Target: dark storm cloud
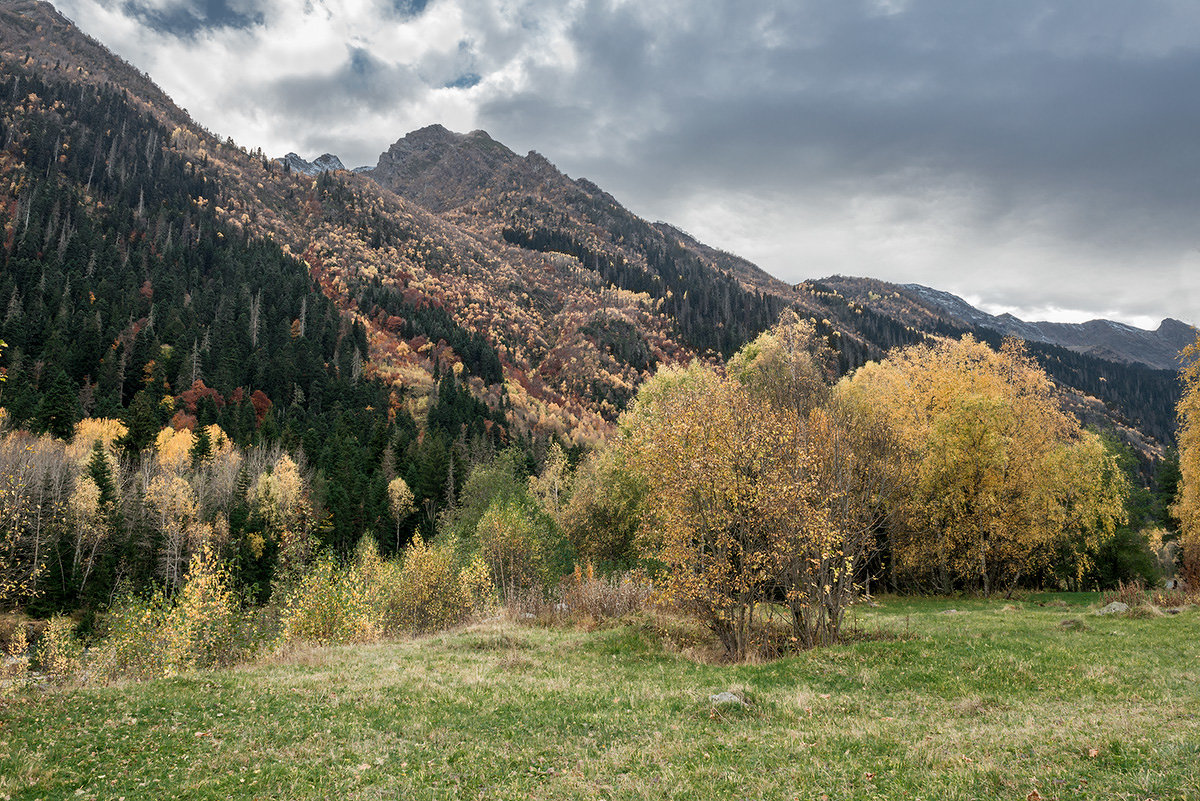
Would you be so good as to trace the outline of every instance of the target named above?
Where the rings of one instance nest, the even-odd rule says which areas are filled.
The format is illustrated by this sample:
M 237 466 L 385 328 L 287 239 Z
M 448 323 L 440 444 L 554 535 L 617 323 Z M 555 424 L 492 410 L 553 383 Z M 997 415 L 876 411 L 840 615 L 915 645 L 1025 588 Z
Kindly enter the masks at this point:
M 656 15 L 643 5 L 590 2 L 571 30 L 578 60 L 570 82 L 546 70 L 516 95 L 495 98 L 481 109 L 482 124 L 503 140 L 540 141 L 541 152 L 563 153 L 566 168 L 595 178 L 642 210 L 681 208 L 698 195 L 754 191 L 797 206 L 848 203 L 869 195 L 923 198 L 924 205 L 900 204 L 893 223 L 907 214 L 927 215 L 951 204 L 964 258 L 983 246 L 1011 273 L 978 282 L 999 302 L 1030 307 L 1034 291 L 1046 294 L 1041 304 L 1102 308 L 1135 267 L 1153 275 L 1156 295 L 1130 290 L 1123 301 L 1133 315 L 1154 315 L 1186 254 L 1198 244 L 1194 222 L 1200 214 L 1200 106 L 1195 99 L 1200 72 L 1200 7 L 1141 2 L 973 3 L 951 0 L 885 4 L 836 2 L 725 4 Z M 936 284 L 964 276 L 962 260 L 931 252 L 919 280 Z M 1039 252 L 998 253 L 1006 239 L 1037 234 Z M 1086 267 L 1096 274 L 1092 297 L 1077 284 Z
M 760 24 L 732 9 L 705 25 L 676 33 L 652 30 L 636 13 L 589 13 L 574 29 L 582 61 L 576 72 L 580 84 L 557 92 L 535 84 L 519 97 L 498 98 L 483 114 L 514 127 L 517 114 L 534 127 L 577 104 L 602 119 L 630 118 L 631 160 L 704 183 L 717 179 L 729 186 L 746 182 L 785 191 L 801 183 L 904 179 L 910 170 L 975 179 L 1003 205 L 1031 197 L 1069 197 L 1083 218 L 1137 203 L 1149 217 L 1192 215 L 1200 197 L 1200 104 L 1194 100 L 1200 65 L 1198 50 L 1122 56 L 1114 44 L 1082 51 L 1047 34 L 1017 36 L 1038 22 L 1030 5 L 1024 13 L 981 12 L 969 19 L 958 3 L 924 3 L 892 16 L 872 16 L 823 7 L 824 13 L 782 8 L 770 17 L 767 32 L 783 39 L 779 47 L 762 48 Z M 596 106 L 599 101 L 627 108 L 617 113 Z M 648 133 L 639 130 L 639 118 L 656 123 Z M 561 130 L 561 139 L 578 139 L 578 131 Z
M 284 77 L 273 83 L 262 99 L 263 104 L 282 115 L 302 108 L 305 114 L 316 120 L 339 118 L 371 109 L 392 107 L 419 92 L 424 84 L 412 69 L 390 65 L 378 59 L 362 47 L 350 46 L 344 61 L 328 72 L 314 75 Z

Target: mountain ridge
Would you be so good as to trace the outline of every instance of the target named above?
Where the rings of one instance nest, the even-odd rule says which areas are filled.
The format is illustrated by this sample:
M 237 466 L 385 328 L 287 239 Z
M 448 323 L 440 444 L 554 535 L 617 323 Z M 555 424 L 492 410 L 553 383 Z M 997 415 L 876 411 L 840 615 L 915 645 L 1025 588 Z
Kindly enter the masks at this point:
M 978 309 L 954 294 L 914 283 L 899 286 L 951 314 L 973 324 L 1027 340 L 1059 345 L 1081 353 L 1089 353 L 1108 360 L 1126 363 L 1141 363 L 1159 369 L 1179 369 L 1179 352 L 1197 338 L 1197 329 L 1179 320 L 1164 317 L 1156 330 L 1143 329 L 1129 324 L 1102 318 L 1080 323 L 1068 323 L 1045 321 L 1025 321 L 1009 313 L 993 315 Z

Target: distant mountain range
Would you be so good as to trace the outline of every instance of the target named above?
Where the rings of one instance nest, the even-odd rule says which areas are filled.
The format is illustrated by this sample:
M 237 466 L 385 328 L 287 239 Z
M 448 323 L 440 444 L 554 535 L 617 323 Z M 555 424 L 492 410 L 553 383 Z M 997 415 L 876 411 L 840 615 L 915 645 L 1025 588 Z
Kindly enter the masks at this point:
M 953 294 L 916 284 L 905 284 L 900 288 L 915 297 L 940 309 L 950 317 L 971 325 L 987 328 L 1028 341 L 1057 345 L 1079 352 L 1122 363 L 1140 363 L 1162 370 L 1178 370 L 1180 350 L 1197 339 L 1197 329 L 1183 322 L 1169 318 L 1164 319 L 1157 330 L 1149 331 L 1123 323 L 1102 319 L 1079 324 L 1048 322 L 1026 322 L 1010 314 L 995 316 L 979 310 Z
M 277 160 L 211 136 L 139 72 L 78 31 L 47 4 L 28 0 L 0 0 L 0 50 L 9 92 L 0 98 L 6 145 L 0 164 L 0 213 L 6 226 L 8 271 L 0 275 L 2 337 L 16 343 L 0 365 L 46 363 L 60 349 L 59 316 L 90 320 L 88 294 L 112 299 L 114 317 L 99 321 L 96 351 L 70 364 L 70 391 L 83 398 L 119 351 L 123 385 L 115 396 L 121 407 L 131 403 L 132 376 L 165 369 L 173 391 L 181 393 L 182 358 L 189 353 L 223 397 L 260 388 L 277 408 L 314 406 L 312 376 L 329 370 L 337 380 L 376 380 L 390 391 L 392 411 L 407 410 L 420 422 L 438 402 L 451 369 L 493 424 L 502 419 L 505 436 L 587 443 L 605 434 L 643 381 L 659 364 L 728 356 L 769 326 L 791 305 L 816 321 L 848 371 L 896 346 L 969 333 L 996 343 L 1005 335 L 1021 336 L 1064 391 L 1064 402 L 1090 422 L 1110 428 L 1148 454 L 1172 437 L 1176 354 L 1196 331 L 1170 319 L 1152 333 L 1105 321 L 1076 325 L 1032 323 L 984 314 L 953 295 L 928 288 L 837 276 L 790 286 L 737 256 L 707 246 L 667 223 L 643 221 L 590 180 L 566 176 L 536 151 L 521 157 L 483 131 L 456 134 L 437 124 L 407 134 L 386 150 L 374 167 L 350 170 L 332 153 L 308 161 L 293 152 Z M 172 248 L 226 247 L 231 240 L 290 259 L 341 317 L 326 324 L 325 350 L 296 348 L 293 368 L 305 381 L 287 379 L 268 364 L 249 370 L 267 334 L 283 343 L 306 338 L 306 306 L 295 296 L 272 307 L 246 282 L 195 306 L 194 274 L 171 269 Z M 83 222 L 113 215 L 110 257 L 132 276 L 107 284 L 70 245 Z M 178 194 L 164 197 L 157 172 L 168 163 Z M 53 105 L 27 98 L 34 81 Z M 25 334 L 34 318 L 47 320 L 37 337 Z M 141 292 L 146 302 L 135 308 L 124 298 Z M 43 275 L 58 276 L 50 293 Z M 40 225 L 37 244 L 26 231 Z

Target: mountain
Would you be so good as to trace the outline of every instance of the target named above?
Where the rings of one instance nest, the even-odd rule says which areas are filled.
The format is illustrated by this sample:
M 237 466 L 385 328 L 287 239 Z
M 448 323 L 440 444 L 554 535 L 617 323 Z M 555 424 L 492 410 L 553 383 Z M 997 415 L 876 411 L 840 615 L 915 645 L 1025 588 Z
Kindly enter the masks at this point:
M 23 0 L 0 1 L 0 56 L 3 68 L 3 218 L 7 233 L 0 301 L 8 311 L 0 335 L 10 343 L 0 365 L 15 376 L 33 370 L 17 420 L 32 420 L 48 389 L 41 365 L 57 363 L 93 303 L 105 303 L 93 337 L 114 352 L 71 353 L 62 391 L 83 399 L 71 414 L 126 413 L 147 369 L 164 375 L 163 389 L 177 396 L 188 389 L 183 362 L 223 399 L 260 390 L 281 416 L 298 397 L 300 411 L 316 405 L 311 380 L 285 382 L 262 347 L 309 339 L 313 308 L 335 310 L 328 348 L 295 357 L 334 381 L 377 381 L 389 395 L 384 409 L 423 422 L 443 400 L 442 384 L 449 371 L 503 440 L 559 438 L 583 444 L 605 433 L 644 377 L 660 363 L 731 352 L 775 321 L 789 289 L 747 263 L 710 250 L 674 229 L 642 221 L 592 184 L 568 179 L 537 153 L 521 158 L 482 132 L 455 135 L 437 126 L 405 136 L 370 170 L 349 172 L 329 153 L 311 163 L 292 153 L 281 162 L 209 134 L 141 73 L 83 34 L 47 4 Z M 246 252 L 259 249 L 292 275 L 301 270 L 320 296 L 267 303 L 276 287 L 242 269 L 266 257 Z M 214 284 L 209 267 L 191 266 L 195 250 L 220 252 L 235 269 Z
M 521 157 L 483 131 L 462 134 L 434 125 L 412 132 L 391 146 L 367 175 L 388 190 L 482 237 L 526 251 L 570 258 L 610 286 L 650 296 L 664 315 L 673 319 L 683 343 L 698 352 L 729 355 L 776 319 L 792 294 L 791 289 L 752 264 L 704 246 L 670 226 L 646 222 L 621 206 L 613 197 L 586 179 L 570 179 L 536 151 Z
M 291 151 L 278 161 L 287 167 L 290 171 L 309 176 L 314 176 L 324 172 L 335 171 L 343 171 L 347 169 L 336 155 L 326 153 L 320 156 L 312 162 L 308 162 L 295 153 Z
M 1163 320 L 1157 330 L 1149 331 L 1111 320 L 1094 320 L 1080 324 L 1045 322 L 1025 322 L 1009 314 L 994 316 L 973 307 L 962 299 L 950 293 L 915 284 L 901 285 L 901 290 L 940 309 L 950 317 L 971 325 L 986 328 L 1029 341 L 1058 345 L 1077 352 L 1094 355 L 1102 359 L 1125 363 L 1139 363 L 1161 370 L 1176 370 L 1179 366 L 1179 354 L 1182 349 L 1196 340 L 1198 330 L 1180 321 L 1168 318 Z

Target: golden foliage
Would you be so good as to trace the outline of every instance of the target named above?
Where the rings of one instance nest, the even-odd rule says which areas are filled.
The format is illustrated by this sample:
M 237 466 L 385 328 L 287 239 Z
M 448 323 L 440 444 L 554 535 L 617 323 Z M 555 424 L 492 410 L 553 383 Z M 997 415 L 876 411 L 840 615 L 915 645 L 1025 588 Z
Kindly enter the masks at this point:
M 339 569 L 333 559 L 327 556 L 318 559 L 308 566 L 304 574 L 283 603 L 281 614 L 281 642 L 343 643 L 374 641 L 379 635 L 379 630 L 373 618 L 376 612 L 367 586 L 349 571 Z
M 961 340 L 909 347 L 860 369 L 842 390 L 859 407 L 873 406 L 884 415 L 902 451 L 904 485 L 896 503 L 891 547 L 898 566 L 913 575 L 928 576 L 940 590 L 950 590 L 958 580 L 987 593 L 998 587 L 1014 585 L 1025 572 L 1044 563 L 1050 545 L 1073 533 L 1099 537 L 1110 535 L 1123 516 L 1124 481 L 1113 460 L 1095 438 L 1082 432 L 1077 421 L 1058 407 L 1047 375 L 1026 355 L 1021 344 L 1010 340 L 998 352 L 968 336 Z
M 185 567 L 190 556 L 206 537 L 206 528 L 196 520 L 197 505 L 190 484 L 180 475 L 158 475 L 151 479 L 145 490 L 144 498 L 151 525 L 162 535 L 163 543 L 159 563 L 160 574 L 170 587 L 178 587 L 182 581 Z
M 90 459 L 95 442 L 100 442 L 107 454 L 115 460 L 117 453 L 117 441 L 127 434 L 127 427 L 119 420 L 104 418 L 84 418 L 75 425 L 75 433 L 67 449 L 67 457 L 76 463 L 84 464 Z
M 166 472 L 178 474 L 183 472 L 190 463 L 190 452 L 195 443 L 195 438 L 192 431 L 186 428 L 177 430 L 167 426 L 161 430 L 155 440 L 154 449 L 159 469 Z
M 389 600 L 390 614 L 387 629 L 391 631 L 425 632 L 446 628 L 461 621 L 471 609 L 473 599 L 464 592 L 464 583 L 455 570 L 455 553 L 445 546 L 427 545 L 417 533 L 406 548 L 398 580 L 398 592 Z
M 35 660 L 42 672 L 59 680 L 64 680 L 80 670 L 83 664 L 84 648 L 82 641 L 75 635 L 75 623 L 69 618 L 60 614 L 54 614 L 48 623 L 38 642 L 35 654 Z
M 1183 576 L 1192 588 L 1200 588 L 1200 338 L 1184 350 L 1182 356 L 1184 363 L 1181 376 L 1184 387 L 1177 409 L 1179 424 L 1178 443 L 1181 475 L 1177 498 L 1171 510 L 1180 522 Z
M 792 547 L 791 538 L 813 528 L 791 518 L 811 513 L 813 484 L 798 466 L 805 457 L 792 420 L 775 408 L 756 402 L 743 384 L 696 365 L 684 370 L 664 369 L 644 387 L 624 424 L 629 433 L 630 459 L 648 483 L 646 545 L 669 568 L 660 587 L 669 603 L 697 613 L 717 634 L 732 656 L 741 659 L 750 651 L 755 606 L 775 580 Z
M 260 474 L 248 493 L 248 500 L 265 521 L 268 533 L 277 539 L 280 547 L 280 558 L 286 569 L 306 561 L 308 555 L 307 528 L 311 514 L 304 480 L 295 461 L 285 453 L 280 455 L 273 465 L 271 472 Z
M 203 546 L 192 556 L 184 583 L 166 619 L 163 631 L 167 664 L 174 670 L 232 664 L 240 656 L 237 641 L 240 618 L 232 578 L 211 547 Z

